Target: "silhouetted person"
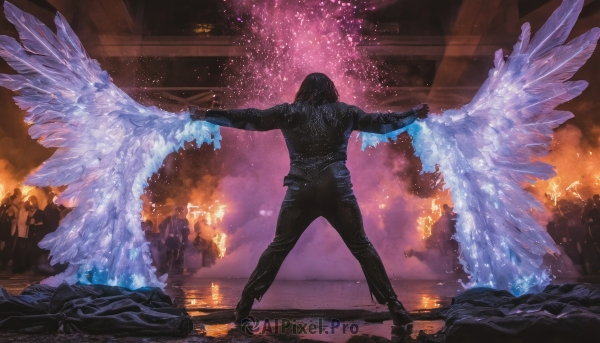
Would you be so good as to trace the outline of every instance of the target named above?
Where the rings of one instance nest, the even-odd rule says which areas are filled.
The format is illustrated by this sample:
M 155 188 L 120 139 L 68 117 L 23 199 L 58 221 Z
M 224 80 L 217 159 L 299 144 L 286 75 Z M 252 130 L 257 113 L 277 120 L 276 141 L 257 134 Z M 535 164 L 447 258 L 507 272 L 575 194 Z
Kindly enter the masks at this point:
M 591 246 L 588 242 L 590 241 L 588 237 L 589 233 L 589 227 L 594 225 L 594 211 L 597 210 L 591 199 L 588 199 L 583 207 L 579 206 L 579 202 L 572 202 L 566 199 L 562 199 L 558 201 L 554 214 L 554 223 L 549 223 L 548 228 L 548 233 L 555 237 L 555 241 L 564 248 L 565 253 L 578 268 L 584 273 L 589 273 L 595 269 L 596 261 L 595 252 L 590 250 Z
M 584 229 L 583 241 L 581 244 L 583 268 L 586 273 L 591 274 L 598 274 L 600 267 L 600 256 L 598 244 L 600 243 L 600 196 L 595 194 L 592 201 L 588 200 L 583 210 L 582 222 L 585 222 Z
M 149 238 L 149 236 L 147 235 L 153 234 L 153 224 L 152 220 L 149 219 L 144 221 L 141 224 L 141 228 L 144 232 L 147 238 Z
M 15 240 L 15 247 L 13 253 L 13 265 L 12 269 L 13 273 L 20 273 L 30 269 L 30 258 L 29 254 L 30 250 L 29 233 L 31 214 L 31 206 L 29 201 L 23 202 L 22 200 L 15 221 L 16 221 Z
M 185 216 L 187 216 L 187 208 L 184 215 L 185 222 L 188 223 L 182 227 L 181 232 L 181 247 L 177 256 L 174 262 L 174 267 L 178 274 L 183 274 L 184 270 L 184 264 L 186 252 L 186 249 L 189 244 L 190 227 L 189 222 Z
M 197 234 L 192 244 L 201 255 L 202 259 L 201 267 L 209 267 L 215 264 L 219 254 L 218 248 L 213 240 L 203 238 L 202 235 L 200 221 L 197 221 L 194 227 L 194 230 Z
M 10 254 L 6 254 L 13 248 L 9 246 L 12 244 L 11 234 L 11 228 L 13 219 L 9 211 L 12 205 L 12 201 L 10 196 L 6 196 L 2 201 L 0 205 L 0 267 L 4 268 L 9 259 Z
M 594 206 L 591 212 L 590 218 L 591 217 L 593 221 L 593 225 L 590 225 L 589 229 L 592 240 L 596 246 L 600 245 L 600 195 L 596 194 L 593 197 Z
M 338 232 L 363 269 L 370 292 L 380 304 L 388 304 L 395 325 L 406 325 L 412 322 L 393 289 L 380 258 L 364 232 L 362 218 L 353 190 L 349 172 L 346 166 L 348 141 L 353 130 L 383 134 L 397 130 L 410 124 L 418 118 L 425 118 L 429 112 L 426 104 L 404 113 L 368 114 L 357 107 L 338 102 L 338 94 L 334 84 L 325 74 L 313 73 L 305 78 L 292 104 L 282 104 L 266 110 L 251 109 L 196 111 L 192 118 L 224 126 L 253 131 L 281 130 L 290 155 L 290 172 L 284 179 L 284 186 L 288 187 L 278 218 L 275 238 L 262 255 L 242 293 L 242 297 L 236 308 L 236 323 L 248 315 L 255 299 L 260 300 L 273 282 L 282 263 L 307 227 L 318 217 L 324 217 Z
M 53 233 L 57 229 L 60 224 L 61 218 L 61 213 L 62 209 L 59 205 L 54 202 L 56 196 L 54 193 L 50 193 L 48 199 L 49 199 L 48 203 L 44 209 L 44 228 L 45 234 Z
M 55 202 L 57 195 L 53 192 L 48 192 L 48 204 L 44 207 L 43 214 L 43 224 L 42 229 L 38 231 L 42 239 L 48 234 L 56 231 L 60 224 L 62 218 L 61 213 L 65 208 L 61 205 L 56 204 Z M 55 263 L 54 265 L 50 265 L 49 254 L 49 250 L 44 249 L 40 249 L 40 255 L 35 271 L 40 274 L 49 275 L 53 275 L 62 272 L 68 267 L 68 263 Z
M 556 222 L 553 217 L 553 220 L 549 221 L 546 227 L 548 233 L 555 243 L 555 244 L 559 245 L 561 242 L 562 237 L 560 237 L 558 227 L 556 224 Z
M 443 216 L 447 219 L 448 223 L 448 238 L 446 241 L 446 249 L 449 249 L 452 257 L 452 268 L 453 272 L 462 274 L 463 271 L 460 267 L 460 263 L 458 258 L 459 254 L 459 246 L 458 242 L 454 237 L 456 233 L 457 215 L 453 210 L 454 209 L 446 204 L 443 204 Z
M 165 267 L 168 274 L 174 272 L 181 274 L 179 267 L 178 261 L 182 252 L 183 244 L 188 238 L 183 236 L 189 234 L 189 221 L 186 219 L 187 211 L 183 206 L 177 206 L 174 210 L 171 216 L 167 217 L 159 226 L 159 230 L 161 234 L 161 238 L 164 249 L 166 259 L 166 263 Z
M 44 251 L 38 245 L 40 241 L 44 238 L 46 234 L 44 224 L 44 212 L 40 210 L 37 198 L 34 196 L 30 196 L 28 200 L 29 206 L 29 222 L 28 241 L 29 245 L 28 252 L 31 264 L 37 271 L 37 266 L 42 263 L 41 259 Z
M 18 217 L 19 210 L 22 205 L 22 201 L 21 190 L 16 189 L 14 193 L 10 197 L 10 202 L 4 214 L 6 221 L 10 222 L 10 235 L 2 251 L 3 260 L 2 261 L 2 269 L 5 269 L 10 261 L 13 260 L 14 265 L 14 252 L 16 241 L 17 215 Z M 15 192 L 17 190 L 20 192 Z

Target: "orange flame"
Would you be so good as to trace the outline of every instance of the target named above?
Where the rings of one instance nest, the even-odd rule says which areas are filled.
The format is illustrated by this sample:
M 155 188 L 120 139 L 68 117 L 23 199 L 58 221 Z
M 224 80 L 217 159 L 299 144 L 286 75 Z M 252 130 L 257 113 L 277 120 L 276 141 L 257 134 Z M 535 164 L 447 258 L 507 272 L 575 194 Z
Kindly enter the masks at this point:
M 226 245 L 227 235 L 216 227 L 217 223 L 221 222 L 225 214 L 226 205 L 222 204 L 221 205 L 218 200 L 215 203 L 207 206 L 195 205 L 189 202 L 187 206 L 188 210 L 188 216 L 192 217 L 190 221 L 195 223 L 201 216 L 206 224 L 207 225 L 217 232 L 212 239 L 218 249 L 219 253 L 218 258 L 224 258 L 226 251 Z
M 556 177 L 546 180 L 538 180 L 529 190 L 542 202 L 549 208 L 557 206 L 562 199 L 574 202 L 581 203 L 595 194 L 600 193 L 600 155 L 595 153 L 597 148 L 588 144 L 580 130 L 570 125 L 556 131 L 555 137 L 550 146 L 550 154 L 541 160 L 555 166 Z
M 191 222 L 195 222 L 201 215 L 205 220 L 208 226 L 216 225 L 216 223 L 222 221 L 225 214 L 226 205 L 220 204 L 217 200 L 214 204 L 207 206 L 193 205 L 192 203 L 188 203 L 187 207 L 188 209 L 188 215 L 192 215 Z
M 443 215 L 442 208 L 439 204 L 435 202 L 440 198 L 434 198 L 431 203 L 431 206 L 429 214 L 425 214 L 417 219 L 417 230 L 422 234 L 422 239 L 426 239 L 427 237 L 431 236 L 432 232 L 432 227 L 435 222 Z
M 217 235 L 213 238 L 213 242 L 216 244 L 219 251 L 219 258 L 223 258 L 225 256 L 226 250 L 226 244 L 227 236 L 224 232 L 220 232 L 216 234 Z
M 428 215 L 430 216 L 423 216 L 418 218 L 417 221 L 417 227 L 418 231 L 422 234 L 422 238 L 425 239 L 431 235 L 431 232 L 432 226 L 435 222 L 432 217 L 432 216 Z

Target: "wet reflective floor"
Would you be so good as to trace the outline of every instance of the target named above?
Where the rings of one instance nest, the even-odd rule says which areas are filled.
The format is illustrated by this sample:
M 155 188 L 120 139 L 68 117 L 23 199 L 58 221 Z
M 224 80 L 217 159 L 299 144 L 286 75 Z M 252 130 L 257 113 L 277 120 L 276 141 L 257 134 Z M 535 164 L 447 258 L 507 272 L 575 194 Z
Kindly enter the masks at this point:
M 321 309 L 334 310 L 366 310 L 374 312 L 387 312 L 387 307 L 371 301 L 366 281 L 295 281 L 276 280 L 261 301 L 255 303 L 254 310 L 284 310 L 288 309 L 311 310 Z M 186 308 L 191 315 L 197 318 L 215 311 L 235 308 L 247 279 L 198 279 L 186 277 L 171 277 L 165 292 L 173 299 L 174 305 Z M 429 309 L 449 305 L 453 296 L 462 291 L 462 287 L 456 282 L 392 280 L 393 285 L 399 297 L 409 311 L 420 309 Z M 329 319 L 323 320 L 321 332 L 317 329 L 310 331 L 310 324 L 317 324 L 320 318 L 297 318 L 276 318 L 290 320 L 289 333 L 292 333 L 292 324 L 306 325 L 305 330 L 298 330 L 298 336 L 308 339 L 332 342 L 344 342 L 355 335 L 374 335 L 392 339 L 391 321 L 380 323 L 369 323 L 360 320 L 341 322 L 339 328 L 331 330 L 332 324 Z M 0 285 L 13 294 L 17 294 L 30 284 L 38 282 L 44 278 L 32 275 L 0 274 Z M 226 337 L 235 326 L 231 323 L 205 325 L 206 337 Z M 415 336 L 420 329 L 430 333 L 435 333 L 444 326 L 443 321 L 416 321 L 413 332 Z M 270 334 L 269 330 L 264 330 L 264 319 L 256 335 Z
M 360 309 L 372 311 L 387 311 L 387 307 L 372 302 L 369 294 L 368 287 L 365 281 L 295 281 L 276 280 L 260 302 L 256 302 L 253 308 L 262 310 L 279 309 Z M 165 292 L 172 297 L 176 305 L 192 310 L 229 309 L 235 308 L 247 279 L 224 279 L 216 280 L 185 278 L 171 278 Z M 413 280 L 392 280 L 392 284 L 399 298 L 409 311 L 420 309 L 430 309 L 450 305 L 452 297 L 462 291 L 462 286 L 456 282 L 425 281 Z
M 260 302 L 256 302 L 253 309 L 262 311 L 287 310 L 364 310 L 374 312 L 387 312 L 387 307 L 371 301 L 366 281 L 295 281 L 276 280 Z M 175 307 L 186 307 L 190 315 L 202 322 L 201 317 L 214 312 L 234 309 L 247 279 L 200 279 L 185 277 L 171 277 L 165 292 L 173 299 Z M 278 320 L 278 330 L 282 329 L 284 319 L 289 321 L 290 334 L 294 323 L 303 327 L 296 335 L 302 338 L 332 342 L 345 342 L 355 335 L 379 336 L 388 339 L 394 339 L 391 320 L 380 323 L 372 323 L 361 320 L 347 321 L 339 323 L 339 327 L 332 329 L 338 323 L 332 323 L 330 319 L 311 317 L 295 319 L 291 316 L 287 318 L 269 318 L 270 323 L 265 323 L 265 318 L 258 318 L 259 322 L 257 335 L 275 334 L 275 319 Z M 437 308 L 450 305 L 453 297 L 463 291 L 462 285 L 454 281 L 392 280 L 392 284 L 399 298 L 409 311 Z M 40 281 L 42 277 L 31 275 L 0 274 L 0 285 L 13 294 L 17 294 L 27 286 Z M 224 338 L 237 328 L 231 323 L 205 325 L 206 337 Z M 423 321 L 418 319 L 414 324 L 412 337 L 416 337 L 420 329 L 430 334 L 436 333 L 445 325 L 442 320 Z M 557 283 L 571 282 L 576 280 L 561 280 Z M 585 280 L 598 283 L 600 280 Z
M 374 312 L 388 312 L 387 306 L 371 301 L 366 281 L 293 281 L 277 280 L 261 300 L 254 305 L 254 310 L 283 310 L 287 309 L 310 310 L 321 309 L 334 310 L 366 310 Z M 200 316 L 218 309 L 231 309 L 235 308 L 247 279 L 208 280 L 204 279 L 173 278 L 165 291 L 171 296 L 177 306 L 186 307 L 192 316 Z M 279 320 L 277 332 L 281 333 L 283 319 L 291 321 L 287 331 L 291 332 L 295 323 L 305 326 L 299 336 L 306 339 L 333 342 L 345 342 L 355 335 L 373 335 L 390 339 L 394 338 L 391 320 L 380 323 L 370 323 L 360 320 L 340 322 L 337 330 L 330 327 L 337 325 L 327 318 L 319 331 L 319 318 L 293 318 L 270 318 L 270 331 L 263 319 L 258 326 L 257 335 L 275 334 L 275 319 Z M 462 291 L 462 286 L 456 282 L 408 280 L 391 280 L 400 299 L 409 311 L 438 308 L 451 304 L 452 297 Z M 434 321 L 415 321 L 412 336 L 416 337 L 420 329 L 430 334 L 436 333 L 445 325 L 441 319 Z M 206 325 L 206 335 L 212 337 L 224 337 L 235 327 L 232 323 Z M 314 324 L 312 332 L 308 329 Z
M 386 306 L 377 304 L 371 300 L 366 281 L 325 281 L 321 280 L 305 281 L 296 280 L 292 281 L 276 280 L 260 302 L 255 302 L 254 309 L 268 310 L 273 309 L 361 309 L 377 312 L 387 310 Z M 171 277 L 165 291 L 172 299 L 176 306 L 199 312 L 221 309 L 234 309 L 247 279 L 200 279 L 180 277 Z M 429 309 L 450 305 L 452 297 L 462 292 L 462 286 L 456 282 L 449 282 L 414 280 L 391 280 L 399 298 L 408 310 Z M 29 285 L 41 281 L 44 277 L 25 274 L 0 274 L 0 285 L 12 294 L 18 294 Z

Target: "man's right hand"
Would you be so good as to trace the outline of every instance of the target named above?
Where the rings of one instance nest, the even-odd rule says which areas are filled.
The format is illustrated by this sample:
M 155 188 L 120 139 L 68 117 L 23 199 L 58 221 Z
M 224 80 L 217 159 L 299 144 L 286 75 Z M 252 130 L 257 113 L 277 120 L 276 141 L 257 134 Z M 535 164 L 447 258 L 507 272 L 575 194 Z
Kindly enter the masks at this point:
M 429 106 L 426 104 L 421 104 L 416 107 L 412 109 L 417 113 L 417 118 L 420 119 L 424 119 L 428 117 L 429 111 Z

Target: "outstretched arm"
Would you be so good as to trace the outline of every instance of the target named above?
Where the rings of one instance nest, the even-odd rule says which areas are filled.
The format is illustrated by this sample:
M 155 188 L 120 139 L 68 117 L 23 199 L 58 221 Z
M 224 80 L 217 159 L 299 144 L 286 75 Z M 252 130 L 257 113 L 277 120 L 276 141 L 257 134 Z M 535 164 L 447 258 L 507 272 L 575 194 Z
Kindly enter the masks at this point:
M 259 110 L 254 108 L 227 110 L 211 110 L 205 111 L 200 109 L 190 108 L 191 116 L 192 120 L 204 120 L 212 124 L 246 130 L 255 131 L 266 131 L 280 128 L 281 119 L 288 108 L 288 104 L 283 104 L 264 110 Z
M 427 104 L 422 104 L 406 112 L 376 113 L 366 113 L 358 107 L 352 106 L 349 110 L 353 117 L 354 121 L 353 130 L 354 130 L 379 134 L 384 134 L 398 130 L 412 123 L 417 119 L 421 119 L 426 118 L 429 112 L 429 108 Z

